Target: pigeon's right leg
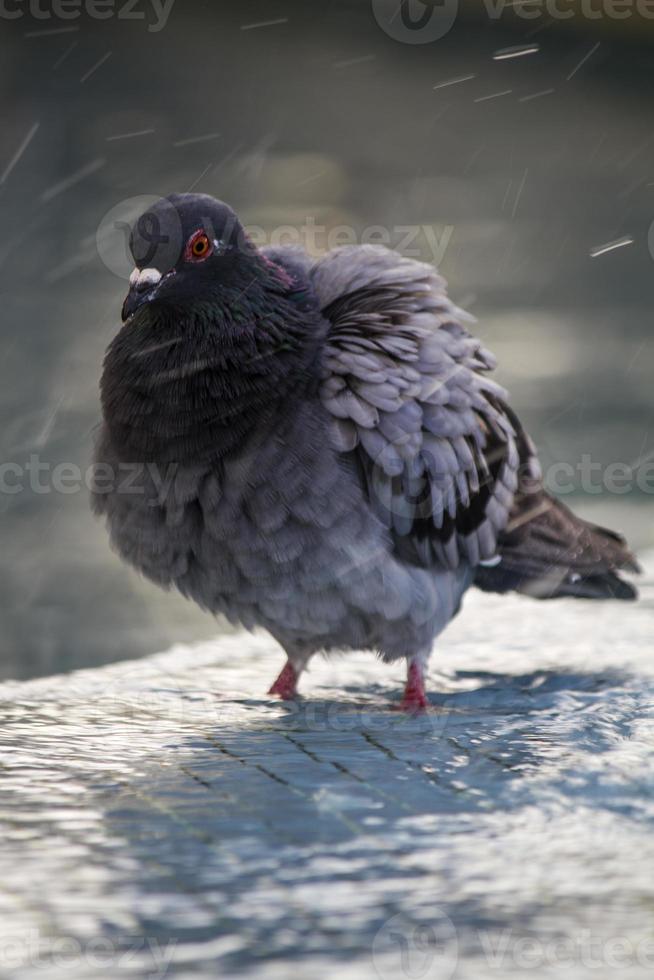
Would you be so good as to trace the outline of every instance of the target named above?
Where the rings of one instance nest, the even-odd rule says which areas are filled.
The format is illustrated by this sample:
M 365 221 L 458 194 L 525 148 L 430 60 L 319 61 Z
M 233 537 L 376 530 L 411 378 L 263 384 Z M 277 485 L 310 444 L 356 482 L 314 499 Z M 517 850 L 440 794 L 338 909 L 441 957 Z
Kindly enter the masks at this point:
M 297 695 L 297 683 L 310 657 L 310 654 L 293 652 L 289 654 L 286 663 L 268 692 L 271 695 L 276 695 L 283 700 L 292 700 Z

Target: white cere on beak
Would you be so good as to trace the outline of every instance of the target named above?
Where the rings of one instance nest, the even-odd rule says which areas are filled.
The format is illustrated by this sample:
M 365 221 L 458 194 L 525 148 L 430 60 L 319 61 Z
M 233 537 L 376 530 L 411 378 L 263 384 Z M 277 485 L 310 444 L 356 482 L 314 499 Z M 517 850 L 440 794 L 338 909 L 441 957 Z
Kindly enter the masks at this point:
M 142 289 L 156 285 L 161 280 L 162 275 L 157 269 L 151 268 L 146 268 L 141 270 L 134 268 L 130 275 L 129 280 L 131 286 L 138 289 Z

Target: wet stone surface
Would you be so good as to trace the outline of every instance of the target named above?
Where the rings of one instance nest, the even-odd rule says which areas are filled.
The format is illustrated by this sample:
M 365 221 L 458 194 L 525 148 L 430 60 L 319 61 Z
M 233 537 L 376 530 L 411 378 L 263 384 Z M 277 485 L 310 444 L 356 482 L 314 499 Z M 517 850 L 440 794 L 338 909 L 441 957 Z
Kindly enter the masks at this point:
M 142 660 L 54 678 L 0 685 L 0 977 L 26 978 L 207 977 L 239 975 L 267 978 L 466 978 L 548 976 L 645 978 L 654 970 L 654 767 L 651 760 L 654 737 L 654 560 L 650 560 L 640 604 L 533 603 L 470 594 L 463 613 L 438 644 L 431 663 L 431 712 L 411 719 L 390 709 L 401 693 L 402 665 L 384 666 L 368 654 L 316 661 L 303 680 L 303 700 L 287 707 L 263 694 L 283 659 L 267 636 L 236 635 Z

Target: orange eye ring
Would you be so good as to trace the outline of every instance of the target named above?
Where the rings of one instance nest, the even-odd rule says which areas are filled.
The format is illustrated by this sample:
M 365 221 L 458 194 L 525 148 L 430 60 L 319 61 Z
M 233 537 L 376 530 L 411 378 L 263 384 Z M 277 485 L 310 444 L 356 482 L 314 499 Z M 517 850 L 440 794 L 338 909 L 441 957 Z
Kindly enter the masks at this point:
M 189 239 L 186 246 L 185 257 L 188 261 L 194 261 L 196 262 L 205 260 L 212 253 L 212 244 L 207 234 L 202 230 L 197 230 Z

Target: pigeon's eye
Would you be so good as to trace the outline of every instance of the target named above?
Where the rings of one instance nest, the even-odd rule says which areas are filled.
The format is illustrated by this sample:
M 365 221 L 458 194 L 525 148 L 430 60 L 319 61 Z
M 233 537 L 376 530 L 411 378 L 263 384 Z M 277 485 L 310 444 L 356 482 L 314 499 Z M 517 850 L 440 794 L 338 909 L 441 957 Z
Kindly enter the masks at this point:
M 204 231 L 200 230 L 194 233 L 187 242 L 185 259 L 192 261 L 201 261 L 207 258 L 211 254 L 212 246 L 209 238 Z

